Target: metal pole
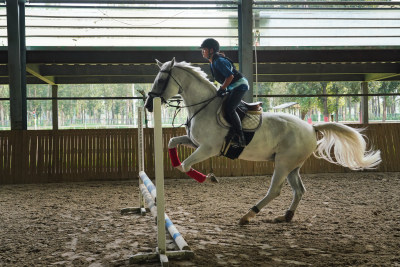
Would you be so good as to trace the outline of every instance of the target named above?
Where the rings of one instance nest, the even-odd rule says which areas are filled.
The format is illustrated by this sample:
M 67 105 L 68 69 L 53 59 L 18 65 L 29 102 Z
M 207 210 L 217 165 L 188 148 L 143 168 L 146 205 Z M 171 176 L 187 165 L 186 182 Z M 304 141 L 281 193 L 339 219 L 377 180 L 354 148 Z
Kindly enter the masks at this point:
M 24 2 L 22 1 L 12 0 L 14 1 L 7 1 L 7 22 L 8 44 L 8 59 L 9 79 L 11 124 L 11 130 L 26 130 L 27 126 L 26 79 L 25 75 L 26 71 L 25 44 L 24 35 L 25 31 L 20 29 L 24 26 Z
M 364 94 L 361 98 L 361 108 L 360 112 L 361 118 L 360 122 L 364 124 L 368 124 L 369 123 L 368 108 L 368 96 L 365 94 L 368 94 L 369 89 L 368 88 L 368 82 L 361 82 L 361 88 L 362 94 Z
M 27 129 L 27 95 L 26 72 L 26 50 L 25 17 L 25 0 L 18 0 L 19 4 L 19 23 L 20 21 L 19 28 L 20 38 L 21 70 L 21 101 L 22 103 L 21 108 L 23 128 L 24 130 Z
M 58 120 L 58 99 L 57 101 L 58 93 L 58 85 L 52 85 L 52 122 L 53 130 L 57 130 L 59 129 Z
M 241 0 L 241 2 L 238 6 L 239 28 L 239 65 L 240 71 L 247 79 L 249 83 L 249 91 L 245 94 L 244 100 L 248 102 L 252 102 L 253 98 L 253 32 L 252 34 L 253 28 L 252 0 Z

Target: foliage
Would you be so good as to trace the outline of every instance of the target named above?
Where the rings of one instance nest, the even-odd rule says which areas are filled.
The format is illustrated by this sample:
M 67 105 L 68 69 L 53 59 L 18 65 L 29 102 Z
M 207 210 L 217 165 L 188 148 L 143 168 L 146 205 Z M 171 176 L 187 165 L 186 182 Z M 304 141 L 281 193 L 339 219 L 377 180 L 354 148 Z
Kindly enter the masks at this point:
M 299 106 L 297 113 L 303 119 L 312 118 L 316 120 L 319 114 L 320 118 L 326 112 L 328 118 L 333 117 L 338 120 L 351 121 L 358 120 L 360 101 L 360 96 L 340 97 L 317 97 L 312 95 L 324 94 L 324 87 L 327 94 L 357 94 L 361 92 L 359 82 L 310 82 L 306 83 L 258 83 L 258 95 L 280 95 L 286 97 L 265 97 L 257 99 L 264 102 L 264 111 L 275 111 L 273 107 L 289 102 L 297 102 Z M 137 107 L 144 104 L 143 99 L 135 99 L 123 100 L 111 99 L 109 100 L 58 100 L 58 108 L 59 124 L 60 128 L 96 128 L 119 127 L 135 127 Z M 93 85 L 59 85 L 58 97 L 141 97 L 152 89 L 150 84 L 103 84 Z M 399 96 L 369 96 L 370 120 L 400 120 L 399 103 Z M 29 129 L 52 128 L 52 100 L 28 100 L 27 104 Z M 370 94 L 379 93 L 399 93 L 400 82 L 394 81 L 392 82 L 369 82 L 369 90 Z M 51 97 L 51 86 L 45 85 L 27 85 L 27 97 Z M 10 128 L 10 103 L 7 99 L 0 102 L 0 127 Z M 171 124 L 174 117 L 175 108 L 168 108 L 163 111 L 164 123 Z M 174 124 L 179 125 L 186 121 L 187 114 L 183 111 L 176 116 Z M 9 98 L 9 91 L 8 86 L 0 86 L 0 98 Z M 295 97 L 299 95 L 310 95 L 310 97 Z M 326 111 L 324 111 L 326 98 Z
M 358 120 L 361 96 L 338 97 L 334 96 L 330 97 L 297 97 L 294 95 L 307 95 L 330 94 L 336 95 L 347 94 L 360 94 L 361 82 L 310 82 L 308 83 L 262 83 L 259 87 L 259 94 L 274 95 L 287 95 L 287 97 L 274 98 L 268 97 L 263 101 L 265 110 L 273 110 L 272 108 L 281 104 L 289 102 L 296 102 L 300 105 L 299 112 L 299 116 L 304 119 L 313 115 L 320 114 L 332 119 L 350 121 Z M 387 117 L 394 119 L 400 119 L 400 114 L 397 113 L 399 107 L 398 98 L 394 96 L 378 97 L 380 96 L 372 96 L 368 98 L 370 102 L 369 111 L 373 115 L 369 117 L 374 120 L 381 120 L 385 121 L 386 117 L 385 112 L 388 112 Z M 369 82 L 370 93 L 398 93 L 400 86 L 400 82 Z

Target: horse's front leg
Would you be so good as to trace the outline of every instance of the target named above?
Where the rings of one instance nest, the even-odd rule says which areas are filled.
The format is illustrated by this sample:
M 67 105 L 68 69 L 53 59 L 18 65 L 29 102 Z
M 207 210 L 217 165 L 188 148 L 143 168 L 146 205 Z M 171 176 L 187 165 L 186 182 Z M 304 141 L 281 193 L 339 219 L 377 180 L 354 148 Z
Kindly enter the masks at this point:
M 195 164 L 203 161 L 213 156 L 213 152 L 212 148 L 204 145 L 201 145 L 187 158 L 182 162 L 182 168 L 184 172 L 188 172 L 191 168 L 191 166 Z
M 191 166 L 195 164 L 203 161 L 213 156 L 217 153 L 212 147 L 202 145 L 196 149 L 188 158 L 183 161 L 181 165 L 183 173 L 184 172 L 185 172 L 191 177 L 197 181 L 201 183 L 205 182 L 209 183 L 218 183 L 218 179 L 211 173 L 206 176 L 203 174 L 191 168 Z
M 191 170 L 191 165 L 202 161 L 212 156 L 213 155 L 202 152 L 204 149 L 204 145 L 201 149 L 197 147 L 187 135 L 182 136 L 171 138 L 168 145 L 171 160 L 173 167 L 181 171 L 187 173 L 191 177 L 199 182 L 205 182 L 218 183 L 218 179 L 211 173 L 206 176 L 192 169 Z M 183 145 L 192 148 L 196 149 L 194 153 L 187 158 L 183 163 L 181 163 L 177 154 L 176 147 L 179 145 Z M 200 159 L 198 158 L 200 154 Z
M 180 136 L 171 138 L 168 144 L 168 148 L 170 149 L 175 148 L 179 145 L 184 145 L 189 147 L 192 148 L 196 149 L 197 148 L 196 146 L 189 137 L 190 136 L 185 135 L 184 136 Z
M 177 169 L 182 172 L 186 172 L 183 169 L 178 156 L 177 153 L 176 147 L 179 145 L 183 145 L 192 148 L 196 149 L 197 148 L 188 135 L 183 135 L 185 136 L 180 136 L 171 138 L 168 144 L 168 146 L 169 152 L 173 167 Z

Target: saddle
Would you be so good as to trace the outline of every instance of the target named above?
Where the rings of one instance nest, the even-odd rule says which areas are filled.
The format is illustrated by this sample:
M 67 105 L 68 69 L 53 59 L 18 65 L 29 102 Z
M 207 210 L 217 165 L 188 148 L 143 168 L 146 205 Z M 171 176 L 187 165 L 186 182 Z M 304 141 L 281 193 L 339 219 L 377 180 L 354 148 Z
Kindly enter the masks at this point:
M 255 131 L 259 128 L 262 122 L 262 102 L 249 103 L 242 101 L 241 102 L 236 110 L 241 120 L 243 132 L 246 140 L 246 145 L 248 145 L 251 141 L 254 136 Z M 231 125 L 228 118 L 224 113 L 224 109 L 226 98 L 224 98 L 223 102 L 220 108 L 217 113 L 217 121 L 219 125 L 230 130 L 225 138 L 225 140 L 220 152 L 222 155 L 231 159 L 237 159 L 245 148 L 238 145 L 238 137 L 231 130 Z
M 262 122 L 262 102 L 248 103 L 242 100 L 236 110 L 241 120 L 242 126 L 244 132 L 255 132 L 260 126 Z M 231 128 L 231 124 L 229 120 L 224 111 L 225 109 L 226 98 L 225 97 L 221 106 L 217 112 L 217 120 L 220 125 L 225 128 L 229 129 Z

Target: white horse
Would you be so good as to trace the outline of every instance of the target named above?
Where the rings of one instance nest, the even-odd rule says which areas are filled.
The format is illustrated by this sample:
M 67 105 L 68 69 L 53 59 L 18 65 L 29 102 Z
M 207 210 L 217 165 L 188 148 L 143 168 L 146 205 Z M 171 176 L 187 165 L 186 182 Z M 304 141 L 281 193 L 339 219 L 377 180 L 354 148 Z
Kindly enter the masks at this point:
M 262 124 L 255 134 L 252 140 L 244 149 L 239 159 L 254 161 L 275 161 L 275 167 L 268 193 L 240 219 L 239 224 L 247 224 L 262 208 L 279 195 L 286 178 L 293 190 L 293 200 L 285 215 L 275 218 L 275 222 L 291 221 L 295 211 L 305 191 L 299 172 L 303 164 L 311 154 L 328 161 L 355 170 L 369 169 L 374 168 L 381 162 L 380 151 L 366 151 L 366 143 L 359 131 L 348 126 L 336 123 L 323 123 L 311 125 L 294 116 L 281 113 L 262 113 Z M 223 99 L 216 96 L 217 89 L 207 78 L 204 72 L 186 62 L 178 62 L 174 59 L 163 64 L 157 61 L 160 68 L 146 102 L 145 106 L 151 113 L 152 109 L 152 98 L 156 96 L 161 97 L 164 102 L 176 95 L 180 94 L 188 111 L 188 117 L 190 124 L 187 130 L 190 134 L 173 138 L 169 141 L 168 148 L 175 148 L 179 145 L 184 145 L 195 148 L 194 152 L 182 162 L 178 169 L 184 172 L 191 170 L 191 166 L 214 156 L 218 156 L 228 130 L 218 124 L 216 117 L 217 111 L 221 105 Z M 322 134 L 323 138 L 317 141 L 317 131 Z

